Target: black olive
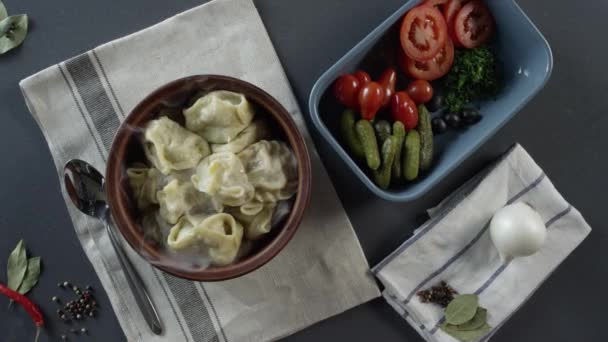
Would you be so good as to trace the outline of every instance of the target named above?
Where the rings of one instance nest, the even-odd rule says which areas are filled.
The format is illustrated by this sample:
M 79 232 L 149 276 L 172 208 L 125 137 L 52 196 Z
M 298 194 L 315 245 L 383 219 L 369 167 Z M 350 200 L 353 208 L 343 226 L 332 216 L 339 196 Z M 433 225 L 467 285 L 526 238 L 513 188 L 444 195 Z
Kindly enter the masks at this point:
M 445 121 L 442 118 L 438 117 L 434 117 L 431 122 L 432 126 L 432 130 L 435 135 L 438 135 L 443 133 L 447 130 L 447 126 Z
M 441 94 L 435 94 L 431 99 L 426 105 L 427 109 L 431 112 L 435 112 L 441 109 L 445 106 L 445 97 Z
M 468 108 L 463 110 L 463 111 L 460 115 L 462 122 L 466 125 L 473 125 L 479 122 L 482 118 L 482 117 L 479 111 L 473 108 Z
M 443 116 L 443 118 L 449 127 L 454 128 L 459 128 L 461 125 L 461 119 L 459 114 L 455 113 L 448 113 Z

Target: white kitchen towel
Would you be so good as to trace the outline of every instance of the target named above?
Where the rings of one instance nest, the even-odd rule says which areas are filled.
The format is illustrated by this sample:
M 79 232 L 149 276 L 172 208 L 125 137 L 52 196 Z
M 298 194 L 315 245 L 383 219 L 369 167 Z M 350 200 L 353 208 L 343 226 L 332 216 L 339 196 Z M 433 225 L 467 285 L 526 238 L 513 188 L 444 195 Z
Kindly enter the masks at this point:
M 413 236 L 372 270 L 385 286 L 383 295 L 388 302 L 428 342 L 454 342 L 453 338 L 438 328 L 444 322 L 443 309 L 435 304 L 422 303 L 415 293 L 445 281 L 461 294 L 474 293 L 480 297 L 480 305 L 488 309 L 489 317 L 488 322 L 494 329 L 480 340 L 486 341 L 513 315 L 570 253 L 581 243 L 591 230 L 580 213 L 564 200 L 541 169 L 520 145 L 516 145 L 498 161 L 481 172 L 434 208 L 429 210 L 430 220 L 420 227 Z M 524 201 L 534 207 L 544 220 L 548 231 L 546 242 L 539 252 L 529 257 L 501 260 L 489 236 L 488 228 L 490 220 L 495 212 L 507 204 Z
M 251 0 L 216 0 L 178 15 L 145 30 L 101 46 L 74 58 L 49 68 L 22 81 L 21 87 L 28 106 L 46 138 L 59 175 L 67 159 L 78 158 L 88 161 L 100 170 L 104 170 L 109 148 L 114 134 L 120 123 L 133 107 L 154 89 L 174 79 L 196 74 L 224 74 L 249 81 L 270 93 L 290 112 L 307 141 L 313 165 L 313 188 L 311 201 L 301 226 L 293 239 L 279 255 L 257 271 L 237 279 L 215 283 L 197 283 L 176 278 L 152 268 L 127 247 L 129 255 L 144 279 L 160 312 L 165 331 L 162 337 L 154 336 L 145 324 L 130 292 L 102 224 L 81 214 L 64 195 L 76 232 L 108 295 L 120 323 L 129 341 L 219 341 L 262 341 L 275 340 L 374 298 L 380 294 L 352 227 L 310 139 L 301 112 L 261 19 Z

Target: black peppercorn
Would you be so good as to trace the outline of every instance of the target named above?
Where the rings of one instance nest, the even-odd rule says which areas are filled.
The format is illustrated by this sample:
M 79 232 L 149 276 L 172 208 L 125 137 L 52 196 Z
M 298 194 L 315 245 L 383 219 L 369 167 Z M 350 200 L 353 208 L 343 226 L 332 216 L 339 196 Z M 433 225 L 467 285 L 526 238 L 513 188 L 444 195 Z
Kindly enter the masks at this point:
M 87 329 L 83 327 L 83 329 L 82 327 L 80 331 L 84 334 L 87 334 L 88 330 Z
M 445 308 L 454 298 L 454 294 L 457 294 L 457 292 L 445 282 L 443 280 L 439 285 L 433 286 L 429 289 L 424 290 L 417 293 L 418 296 L 423 303 L 434 303 L 439 305 Z
M 64 281 L 63 283 L 63 287 L 69 287 L 70 285 L 71 284 L 67 281 Z
M 61 335 L 61 340 L 66 341 L 68 339 L 66 335 Z

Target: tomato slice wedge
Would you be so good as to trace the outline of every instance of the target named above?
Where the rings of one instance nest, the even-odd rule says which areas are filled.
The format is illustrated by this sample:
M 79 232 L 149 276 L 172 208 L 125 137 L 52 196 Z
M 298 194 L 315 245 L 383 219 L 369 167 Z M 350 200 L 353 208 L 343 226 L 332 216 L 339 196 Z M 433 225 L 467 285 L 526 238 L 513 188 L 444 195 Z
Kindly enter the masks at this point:
M 454 27 L 454 22 L 457 14 L 464 5 L 472 0 L 449 0 L 446 4 L 443 9 L 443 13 L 445 20 L 447 24 L 448 32 L 449 37 L 451 38 L 453 42 L 456 47 L 461 47 L 460 42 L 456 38 Z
M 456 38 L 465 48 L 474 48 L 478 47 L 487 41 L 491 36 L 494 31 L 494 20 L 492 14 L 485 4 L 478 0 L 475 0 L 464 5 L 457 14 L 454 23 L 454 27 Z
M 399 60 L 399 64 L 402 70 L 409 76 L 414 79 L 418 79 L 430 81 L 435 80 L 442 77 L 449 72 L 454 60 L 454 44 L 448 39 L 444 47 L 440 51 L 432 60 L 420 62 L 421 61 L 416 61 L 410 58 L 404 53 L 400 51 Z
M 424 61 L 432 59 L 441 49 L 444 46 L 447 39 L 447 25 L 440 11 L 431 6 L 419 6 L 410 10 L 405 16 L 401 25 L 400 38 L 402 47 L 406 54 L 411 58 L 418 61 Z

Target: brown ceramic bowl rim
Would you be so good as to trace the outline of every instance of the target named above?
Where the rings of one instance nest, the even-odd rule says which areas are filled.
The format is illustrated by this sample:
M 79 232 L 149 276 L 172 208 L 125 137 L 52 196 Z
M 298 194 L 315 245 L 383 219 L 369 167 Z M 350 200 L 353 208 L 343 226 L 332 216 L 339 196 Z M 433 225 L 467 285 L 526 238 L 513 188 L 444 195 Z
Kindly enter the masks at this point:
M 110 210 L 116 226 L 130 246 L 144 259 L 157 268 L 178 277 L 198 281 L 219 281 L 238 277 L 253 271 L 265 264 L 273 258 L 284 248 L 294 235 L 302 219 L 310 197 L 312 176 L 310 157 L 304 140 L 290 114 L 281 104 L 265 91 L 247 82 L 231 77 L 219 75 L 196 75 L 175 80 L 155 90 L 138 104 L 125 119 L 115 135 L 108 158 L 105 187 Z M 128 197 L 123 189 L 124 183 L 125 158 L 130 140 L 135 132 L 127 127 L 138 126 L 154 117 L 153 113 L 163 100 L 180 93 L 188 83 L 205 90 L 230 90 L 243 93 L 251 101 L 265 109 L 276 121 L 283 132 L 298 161 L 299 185 L 291 212 L 277 234 L 269 243 L 254 254 L 227 266 L 209 268 L 202 270 L 193 270 L 180 267 L 174 264 L 168 265 L 159 261 L 162 253 L 158 248 L 145 241 L 139 226 L 130 216 L 128 208 Z

